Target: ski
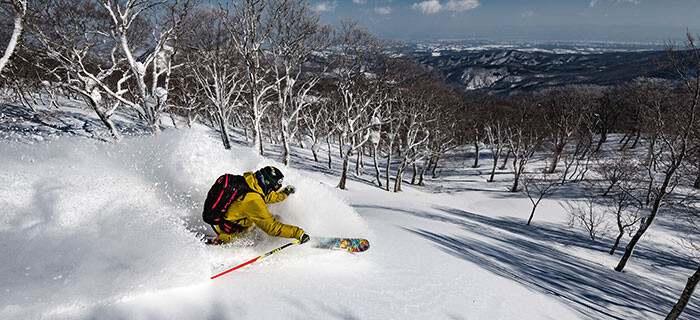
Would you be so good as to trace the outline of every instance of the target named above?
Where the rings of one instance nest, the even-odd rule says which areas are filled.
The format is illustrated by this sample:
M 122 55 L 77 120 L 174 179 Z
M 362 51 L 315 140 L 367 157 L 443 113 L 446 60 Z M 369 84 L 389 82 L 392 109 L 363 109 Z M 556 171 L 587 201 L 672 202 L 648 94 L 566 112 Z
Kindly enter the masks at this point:
M 308 242 L 310 247 L 322 249 L 339 250 L 345 250 L 351 252 L 363 252 L 368 250 L 370 246 L 368 239 L 358 238 L 325 237 L 311 236 L 311 240 Z M 198 236 L 205 244 L 212 245 L 222 244 L 212 241 L 217 236 L 205 234 L 199 234 Z
M 363 252 L 368 250 L 370 246 L 370 242 L 366 239 L 358 238 L 343 238 L 323 237 L 319 237 L 311 236 L 309 243 L 312 247 L 317 248 L 327 249 L 346 250 L 350 252 Z

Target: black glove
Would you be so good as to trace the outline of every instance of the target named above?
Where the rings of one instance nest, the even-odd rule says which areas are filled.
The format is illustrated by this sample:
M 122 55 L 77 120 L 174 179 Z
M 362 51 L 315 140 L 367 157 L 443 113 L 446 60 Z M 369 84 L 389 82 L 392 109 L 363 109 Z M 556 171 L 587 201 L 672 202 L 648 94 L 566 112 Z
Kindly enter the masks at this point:
M 290 185 L 291 186 L 287 186 L 280 191 L 280 193 L 282 193 L 288 196 L 296 192 L 294 187 Z
M 299 240 L 299 244 L 303 244 L 309 241 L 310 240 L 310 236 L 306 233 L 304 233 L 300 236 Z

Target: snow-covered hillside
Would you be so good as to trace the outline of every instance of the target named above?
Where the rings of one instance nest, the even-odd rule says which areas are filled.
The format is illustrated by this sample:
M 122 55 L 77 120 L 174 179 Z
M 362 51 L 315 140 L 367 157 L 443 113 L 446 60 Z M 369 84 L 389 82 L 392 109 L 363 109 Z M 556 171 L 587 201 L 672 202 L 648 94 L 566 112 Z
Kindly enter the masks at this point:
M 543 201 L 531 226 L 524 226 L 532 206 L 525 195 L 508 193 L 508 173 L 500 172 L 496 183 L 485 183 L 491 165 L 484 161 L 481 168 L 471 170 L 467 152 L 447 158 L 439 179 L 429 180 L 426 187 L 405 186 L 405 192 L 392 194 L 370 184 L 371 174 L 351 178 L 347 191 L 336 190 L 337 172 L 313 161 L 309 151 L 298 149 L 292 167 L 281 166 L 276 148 L 269 148 L 269 158 L 260 157 L 241 142 L 230 151 L 223 150 L 216 134 L 206 127 L 167 130 L 157 135 L 135 135 L 117 143 L 101 142 L 77 128 L 50 134 L 29 127 L 32 134 L 5 134 L 0 146 L 0 319 L 503 319 L 661 319 L 673 306 L 694 266 L 673 251 L 675 233 L 671 224 L 660 223 L 652 228 L 623 274 L 612 270 L 620 257 L 606 254 L 613 241 L 608 237 L 593 241 L 566 226 L 566 216 L 558 203 L 567 193 Z M 268 206 L 283 222 L 300 226 L 311 235 L 367 237 L 371 243 L 370 251 L 358 254 L 294 246 L 212 281 L 211 276 L 289 242 L 256 232 L 229 246 L 204 246 L 195 236 L 196 231 L 206 232 L 200 220 L 201 204 L 211 183 L 223 172 L 243 173 L 266 165 L 279 166 L 285 174 L 285 182 L 297 186 L 297 192 L 284 202 Z M 695 298 L 684 312 L 685 319 L 700 318 L 700 305 Z

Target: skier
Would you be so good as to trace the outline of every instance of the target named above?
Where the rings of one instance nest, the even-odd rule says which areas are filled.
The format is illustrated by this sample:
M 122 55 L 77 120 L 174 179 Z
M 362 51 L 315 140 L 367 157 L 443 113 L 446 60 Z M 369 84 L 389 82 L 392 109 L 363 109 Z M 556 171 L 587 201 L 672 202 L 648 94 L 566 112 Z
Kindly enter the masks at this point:
M 309 241 L 310 237 L 299 227 L 278 222 L 268 210 L 265 204 L 283 201 L 296 190 L 292 185 L 281 188 L 284 177 L 280 170 L 272 166 L 267 166 L 255 172 L 246 172 L 243 176 L 246 185 L 243 196 L 231 202 L 226 209 L 222 219 L 218 224 L 212 225 L 218 236 L 209 242 L 215 244 L 229 243 L 238 237 L 248 232 L 254 225 L 272 236 L 298 239 L 300 244 Z

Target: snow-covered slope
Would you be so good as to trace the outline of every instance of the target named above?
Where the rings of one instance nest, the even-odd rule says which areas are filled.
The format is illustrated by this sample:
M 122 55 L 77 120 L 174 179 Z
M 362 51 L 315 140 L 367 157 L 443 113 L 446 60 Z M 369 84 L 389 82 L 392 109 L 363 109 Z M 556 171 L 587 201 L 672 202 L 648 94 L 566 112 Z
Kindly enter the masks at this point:
M 519 319 L 651 319 L 665 316 L 680 293 L 693 265 L 671 250 L 675 233 L 662 223 L 651 229 L 623 274 L 612 270 L 620 255 L 608 256 L 610 238 L 592 241 L 567 226 L 558 198 L 543 200 L 531 227 L 524 226 L 531 207 L 526 197 L 507 192 L 508 173 L 500 172 L 496 183 L 485 183 L 490 165 L 485 161 L 482 169 L 471 169 L 463 153 L 446 160 L 439 179 L 429 180 L 426 188 L 406 185 L 404 193 L 389 193 L 370 184 L 371 174 L 351 178 L 347 192 L 335 188 L 338 173 L 312 161 L 306 150 L 298 150 L 291 168 L 280 165 L 275 148 L 268 148 L 269 158 L 260 157 L 241 144 L 225 152 L 215 134 L 203 126 L 191 129 L 169 130 L 159 134 L 129 137 L 118 143 L 106 143 L 75 135 L 20 142 L 0 141 L 0 319 Z M 193 231 L 207 232 L 199 219 L 205 193 L 219 174 L 252 170 L 268 164 L 279 166 L 298 191 L 287 200 L 269 207 L 282 221 L 300 226 L 313 236 L 356 236 L 370 239 L 371 250 L 357 255 L 296 245 L 213 281 L 209 277 L 288 242 L 256 232 L 229 246 L 209 247 L 198 242 Z M 700 317 L 700 306 L 694 298 L 685 313 L 686 320 Z
M 195 230 L 200 226 L 201 202 L 212 183 L 222 173 L 251 171 L 270 163 L 245 147 L 226 152 L 201 128 L 130 139 L 119 144 L 100 143 L 80 138 L 62 138 L 37 144 L 1 143 L 2 167 L 0 171 L 0 203 L 3 219 L 0 225 L 1 263 L 2 315 L 20 318 L 29 315 L 56 315 L 72 310 L 81 310 L 97 305 L 108 305 L 120 299 L 157 290 L 186 286 L 209 280 L 210 273 L 221 264 L 232 264 L 282 242 L 259 234 L 250 235 L 260 239 L 254 247 L 249 246 L 252 238 L 240 243 L 241 249 L 216 250 L 204 247 L 187 228 Z M 286 201 L 270 207 L 272 212 L 279 215 L 284 222 L 302 226 L 312 234 L 372 237 L 367 224 L 346 204 L 324 186 L 292 170 L 285 170 L 290 181 L 303 191 Z

